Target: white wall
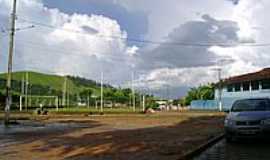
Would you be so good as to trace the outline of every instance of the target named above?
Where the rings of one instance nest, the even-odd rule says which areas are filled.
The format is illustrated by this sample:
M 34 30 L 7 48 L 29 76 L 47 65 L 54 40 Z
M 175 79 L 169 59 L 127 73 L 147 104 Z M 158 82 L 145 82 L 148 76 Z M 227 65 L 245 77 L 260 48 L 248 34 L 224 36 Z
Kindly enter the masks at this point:
M 223 88 L 222 91 L 222 98 L 248 98 L 265 97 L 270 97 L 270 90 L 268 89 L 267 89 L 261 90 L 263 89 L 257 90 L 244 91 L 236 92 L 227 92 L 227 88 Z M 218 89 L 215 89 L 215 99 L 218 99 Z

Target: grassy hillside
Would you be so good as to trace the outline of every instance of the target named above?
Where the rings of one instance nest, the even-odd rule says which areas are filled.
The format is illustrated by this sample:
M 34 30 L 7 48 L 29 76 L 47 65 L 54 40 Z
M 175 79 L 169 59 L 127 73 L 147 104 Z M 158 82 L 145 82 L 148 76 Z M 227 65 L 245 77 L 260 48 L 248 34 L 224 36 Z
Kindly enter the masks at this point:
M 57 75 L 53 75 L 41 73 L 33 72 L 28 72 L 27 71 L 28 75 L 29 84 L 31 84 L 34 91 L 36 91 L 41 90 L 35 94 L 39 93 L 43 95 L 49 93 L 43 93 L 53 91 L 56 93 L 61 94 L 64 85 L 65 77 Z M 75 95 L 86 89 L 92 89 L 94 94 L 98 95 L 100 93 L 98 84 L 96 85 L 94 81 L 85 79 L 84 78 L 68 76 L 67 81 L 67 92 L 72 95 Z M 21 89 L 21 85 L 22 79 L 26 77 L 26 72 L 16 72 L 12 73 L 12 78 L 13 82 L 12 83 L 13 89 L 18 95 Z M 0 74 L 0 79 L 2 83 L 0 83 L 0 89 L 2 93 L 4 92 L 5 88 L 5 83 L 6 75 L 7 74 L 4 73 Z
M 52 101 L 44 97 L 49 96 L 58 96 L 60 104 L 63 99 L 63 90 L 66 78 L 67 82 L 67 94 L 65 98 L 69 100 L 69 105 L 76 106 L 79 102 L 95 106 L 97 101 L 100 97 L 100 85 L 98 82 L 84 78 L 71 76 L 63 77 L 65 76 L 47 74 L 34 72 L 12 72 L 12 101 L 14 105 L 18 107 L 20 100 L 20 96 L 22 93 L 22 80 L 26 80 L 26 75 L 28 75 L 28 82 L 29 82 L 27 95 L 31 95 L 29 101 L 23 101 L 29 103 L 34 107 L 38 106 L 38 104 L 42 104 L 50 106 L 52 105 Z M 107 84 L 104 84 L 104 92 L 103 96 L 104 100 L 113 105 L 120 104 L 124 106 L 130 105 L 131 101 L 132 94 L 132 90 L 128 88 L 119 89 L 111 86 Z M 0 75 L 0 107 L 3 107 L 5 103 L 6 73 L 5 72 Z M 138 106 L 140 97 L 139 93 L 135 93 L 135 99 Z M 95 97 L 90 97 L 95 94 Z M 40 98 L 41 95 L 43 98 Z

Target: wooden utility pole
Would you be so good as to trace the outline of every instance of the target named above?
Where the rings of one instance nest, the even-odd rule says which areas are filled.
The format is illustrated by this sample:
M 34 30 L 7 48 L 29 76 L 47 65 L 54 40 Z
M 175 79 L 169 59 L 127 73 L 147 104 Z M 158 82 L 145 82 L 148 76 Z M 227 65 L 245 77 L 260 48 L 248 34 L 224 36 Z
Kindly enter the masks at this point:
M 10 22 L 11 27 L 10 34 L 9 47 L 8 64 L 7 80 L 6 83 L 6 100 L 5 111 L 5 115 L 4 124 L 7 125 L 9 124 L 10 108 L 12 101 L 11 97 L 12 97 L 11 91 L 11 87 L 12 71 L 12 63 L 14 48 L 14 40 L 15 32 L 16 14 L 16 10 L 17 0 L 13 0 L 13 5 L 11 17 L 11 22 Z

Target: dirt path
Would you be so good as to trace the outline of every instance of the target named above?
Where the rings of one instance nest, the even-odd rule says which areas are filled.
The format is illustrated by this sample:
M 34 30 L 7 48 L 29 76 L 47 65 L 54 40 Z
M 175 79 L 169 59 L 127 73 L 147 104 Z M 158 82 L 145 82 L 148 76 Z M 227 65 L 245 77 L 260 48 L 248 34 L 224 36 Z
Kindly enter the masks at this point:
M 54 117 L 47 120 L 36 122 L 36 127 L 29 126 L 19 127 L 14 127 L 9 130 L 3 128 L 0 133 L 0 159 L 12 159 L 27 160 L 31 159 L 46 160 L 66 160 L 70 159 L 95 160 L 107 159 L 134 160 L 163 160 L 178 159 L 182 154 L 200 144 L 218 133 L 222 132 L 222 126 L 223 116 L 216 113 L 160 113 L 162 114 L 144 115 L 118 115 L 102 116 L 80 117 L 69 116 L 59 117 Z

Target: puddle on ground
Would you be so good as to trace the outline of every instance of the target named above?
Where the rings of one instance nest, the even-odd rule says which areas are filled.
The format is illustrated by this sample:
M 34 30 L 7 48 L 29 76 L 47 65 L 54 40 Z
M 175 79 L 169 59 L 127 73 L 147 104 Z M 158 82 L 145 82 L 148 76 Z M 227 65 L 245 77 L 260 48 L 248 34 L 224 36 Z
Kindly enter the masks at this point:
M 25 121 L 21 121 L 17 124 L 6 126 L 0 121 L 0 155 L 6 152 L 6 148 L 11 145 L 15 145 L 21 142 L 16 140 L 17 135 L 26 134 L 30 134 L 34 133 L 37 135 L 41 134 L 54 133 L 71 130 L 82 128 L 86 128 L 90 126 L 89 125 L 84 123 L 66 122 L 60 122 L 44 123 L 36 121 L 31 121 L 27 120 Z
M 8 135 L 12 134 L 28 132 L 32 132 L 46 130 L 55 130 L 53 131 L 59 130 L 63 130 L 81 128 L 85 128 L 90 127 L 86 124 L 80 123 L 61 123 L 57 122 L 51 123 L 46 123 L 29 121 L 20 121 L 19 124 L 17 124 L 6 126 L 2 124 L 0 124 L 0 135 Z

